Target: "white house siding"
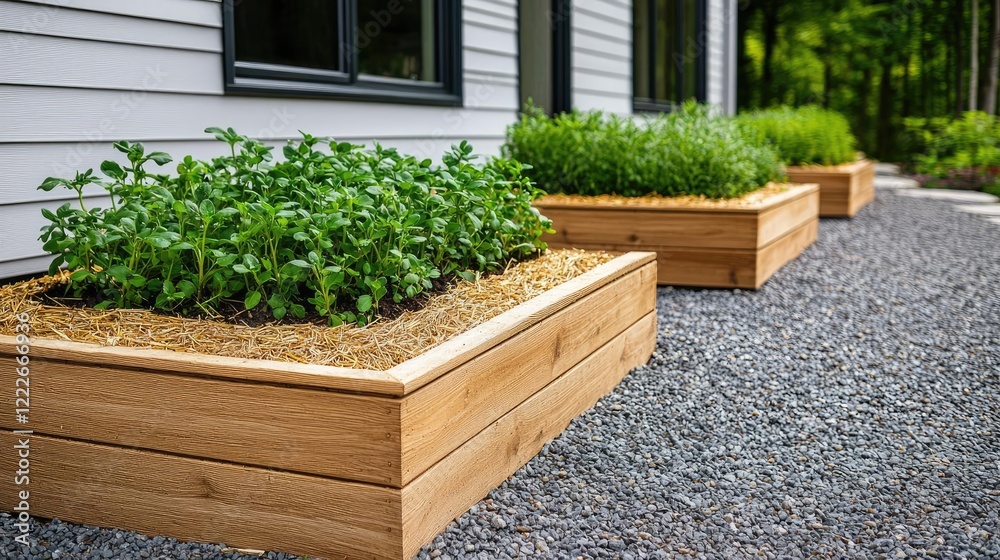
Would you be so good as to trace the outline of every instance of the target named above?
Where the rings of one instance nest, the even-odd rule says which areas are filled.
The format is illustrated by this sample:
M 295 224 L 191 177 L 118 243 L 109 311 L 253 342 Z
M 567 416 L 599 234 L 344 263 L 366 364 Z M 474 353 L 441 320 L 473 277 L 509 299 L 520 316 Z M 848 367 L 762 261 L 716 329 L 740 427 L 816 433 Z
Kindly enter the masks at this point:
M 735 114 L 735 32 L 736 0 L 708 0 L 706 29 L 708 34 L 705 43 L 707 50 L 707 82 L 706 101 L 721 108 L 725 113 Z
M 624 0 L 573 0 L 571 15 L 571 66 L 571 89 L 573 106 L 582 110 L 597 109 L 620 114 L 631 114 L 633 93 L 632 74 L 632 3 Z
M 115 140 L 139 141 L 174 155 L 207 158 L 222 153 L 218 143 L 203 133 L 205 126 L 231 126 L 241 132 L 278 144 L 297 135 L 298 129 L 360 143 L 376 140 L 415 153 L 437 156 L 453 142 L 469 139 L 480 153 L 496 153 L 503 140 L 505 126 L 515 118 L 518 108 L 516 0 L 464 0 L 463 10 L 465 108 L 452 108 L 312 99 L 223 96 L 221 7 L 217 0 L 48 0 L 0 1 L 0 166 L 0 278 L 43 271 L 50 259 L 43 255 L 37 236 L 44 221 L 39 208 L 57 206 L 73 198 L 64 192 L 41 193 L 35 189 L 47 176 L 68 176 L 116 156 L 110 145 Z M 100 193 L 90 191 L 90 204 L 101 204 Z
M 572 105 L 580 110 L 597 109 L 620 114 L 632 114 L 633 85 L 632 80 L 632 2 L 623 0 L 573 0 L 572 20 Z M 735 113 L 735 0 L 707 0 L 706 36 L 698 39 L 699 48 L 705 48 L 707 81 L 706 101 L 729 113 Z

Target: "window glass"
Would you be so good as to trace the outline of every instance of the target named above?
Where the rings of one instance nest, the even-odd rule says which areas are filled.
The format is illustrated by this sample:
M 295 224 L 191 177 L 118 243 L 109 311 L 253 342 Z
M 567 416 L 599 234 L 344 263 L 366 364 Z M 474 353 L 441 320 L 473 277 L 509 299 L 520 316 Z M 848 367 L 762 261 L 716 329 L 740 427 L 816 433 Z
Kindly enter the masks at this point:
M 672 0 L 657 0 L 656 40 L 657 44 L 656 54 L 655 83 L 654 99 L 671 100 L 676 98 L 677 88 L 677 73 L 675 69 L 677 38 L 677 15 L 676 2 Z
M 704 38 L 700 36 L 701 30 L 699 18 L 699 0 L 684 0 L 683 44 L 681 48 L 683 73 L 681 98 L 685 100 L 698 96 L 699 64 L 699 55 L 703 49 L 700 43 Z
M 338 3 L 330 0 L 238 0 L 234 15 L 235 51 L 236 59 L 243 62 L 262 63 L 334 71 L 342 71 L 340 44 Z
M 641 110 L 670 110 L 672 105 L 693 98 L 703 101 L 705 52 L 704 22 L 706 15 L 705 0 L 635 0 L 633 15 L 633 74 L 636 109 Z
M 437 81 L 435 58 L 436 17 L 435 0 L 357 0 L 358 9 L 356 39 L 359 73 L 373 76 L 424 81 Z

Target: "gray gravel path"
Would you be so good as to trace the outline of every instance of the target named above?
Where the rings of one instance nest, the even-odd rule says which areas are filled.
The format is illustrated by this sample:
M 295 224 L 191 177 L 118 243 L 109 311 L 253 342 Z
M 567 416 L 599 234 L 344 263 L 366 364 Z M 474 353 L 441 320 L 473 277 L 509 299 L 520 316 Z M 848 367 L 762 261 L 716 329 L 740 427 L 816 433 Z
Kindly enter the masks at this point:
M 953 210 L 949 202 L 900 197 L 882 190 L 877 201 L 852 220 L 823 220 L 818 242 L 756 292 L 660 289 L 660 333 L 652 363 L 637 370 L 595 408 L 574 421 L 562 436 L 424 549 L 418 558 L 784 558 L 819 557 L 903 558 L 910 557 L 964 558 L 1000 556 L 1000 228 Z M 53 522 L 37 533 L 51 558 L 250 558 L 219 553 L 217 548 Z M 14 554 L 9 537 L 0 537 L 0 553 Z

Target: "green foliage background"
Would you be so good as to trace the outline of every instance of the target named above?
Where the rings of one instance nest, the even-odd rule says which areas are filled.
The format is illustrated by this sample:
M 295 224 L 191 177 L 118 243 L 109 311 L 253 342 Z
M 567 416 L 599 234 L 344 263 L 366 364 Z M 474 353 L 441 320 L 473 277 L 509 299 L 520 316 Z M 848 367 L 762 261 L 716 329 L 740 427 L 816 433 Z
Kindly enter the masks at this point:
M 786 104 L 796 106 L 815 104 L 838 111 L 846 116 L 863 152 L 885 161 L 907 161 L 918 150 L 907 142 L 905 119 L 959 118 L 968 107 L 970 71 L 971 1 L 919 0 L 745 0 L 738 3 L 738 104 L 740 111 Z M 988 72 L 994 1 L 975 0 L 979 6 L 979 82 L 975 85 L 979 108 L 984 106 Z

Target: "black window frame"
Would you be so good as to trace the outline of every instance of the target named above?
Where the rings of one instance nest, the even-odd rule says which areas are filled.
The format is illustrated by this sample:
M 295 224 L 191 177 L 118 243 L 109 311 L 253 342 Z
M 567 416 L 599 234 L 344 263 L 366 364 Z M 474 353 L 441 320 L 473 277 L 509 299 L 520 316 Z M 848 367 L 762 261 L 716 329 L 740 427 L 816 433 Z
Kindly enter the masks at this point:
M 553 15 L 552 28 L 552 77 L 553 85 L 552 114 L 566 113 L 572 110 L 572 14 L 571 0 L 551 0 L 551 10 Z M 536 1 L 534 0 L 519 0 L 523 1 Z
M 358 49 L 348 47 L 341 53 L 343 72 L 289 66 L 254 63 L 236 60 L 234 6 L 240 0 L 222 0 L 223 24 L 225 92 L 234 94 L 309 97 L 426 105 L 463 106 L 462 53 L 462 27 L 461 0 L 434 0 L 437 4 L 435 25 L 436 63 L 441 80 L 430 82 L 363 75 L 358 73 Z M 357 26 L 357 0 L 330 0 L 337 2 L 340 25 L 340 45 L 354 45 Z
M 695 98 L 700 104 L 707 100 L 707 58 L 708 42 L 707 38 L 708 0 L 696 0 L 696 18 L 698 31 L 694 39 L 696 61 L 695 68 Z M 676 60 L 669 63 L 677 77 L 674 95 L 675 99 L 665 100 L 641 96 L 638 90 L 638 81 L 635 75 L 635 65 L 633 65 L 633 111 L 670 112 L 686 100 L 683 95 L 685 87 L 685 69 L 682 61 Z M 656 36 L 658 11 L 657 0 L 635 0 L 633 7 L 633 18 L 638 21 L 636 4 L 646 1 L 649 17 L 645 24 L 650 26 L 647 31 L 648 41 L 649 72 L 648 81 L 651 89 L 656 82 L 656 71 L 658 58 L 669 56 L 669 53 L 658 53 Z M 684 33 L 685 9 L 684 0 L 675 0 L 676 4 L 675 52 L 685 53 L 690 43 Z M 633 41 L 633 49 L 637 48 L 635 39 Z

